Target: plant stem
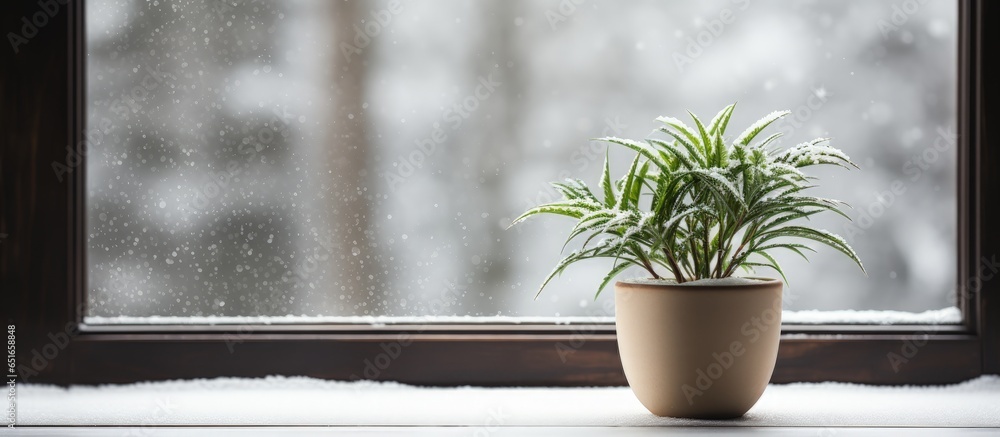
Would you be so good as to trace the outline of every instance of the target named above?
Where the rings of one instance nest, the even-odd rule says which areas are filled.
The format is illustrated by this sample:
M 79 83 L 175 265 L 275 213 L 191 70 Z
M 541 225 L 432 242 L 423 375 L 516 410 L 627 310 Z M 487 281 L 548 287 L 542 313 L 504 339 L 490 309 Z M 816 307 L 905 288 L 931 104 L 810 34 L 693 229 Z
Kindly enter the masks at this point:
M 689 235 L 689 243 L 693 269 L 692 276 L 693 277 L 697 276 L 698 271 L 697 270 L 699 265 L 698 258 L 698 253 L 695 241 L 694 235 Z M 688 223 L 688 229 L 690 229 L 692 234 L 693 234 L 695 228 L 692 224 L 693 220 L 689 218 L 685 219 Z
M 654 279 L 661 279 L 659 275 L 656 272 L 651 264 L 645 256 L 644 256 L 640 250 L 637 254 L 640 260 L 643 264 L 647 271 L 649 271 L 653 278 Z
M 749 241 L 747 237 L 754 235 L 759 224 L 754 222 L 750 229 L 745 234 L 740 246 L 739 246 L 734 254 L 734 258 L 733 262 L 726 271 L 726 276 L 732 275 L 735 270 L 734 269 L 738 267 L 738 263 L 736 261 L 741 252 Z
M 707 278 L 711 277 L 710 267 L 711 261 L 711 252 L 710 243 L 711 245 L 710 229 L 708 225 L 708 221 L 709 220 L 705 219 L 702 224 L 704 228 L 704 261 L 705 261 L 703 266 L 704 270 L 703 274 L 703 278 Z
M 737 220 L 730 233 L 723 234 L 728 236 L 726 239 L 726 243 L 723 251 L 720 238 L 720 249 L 718 263 L 716 270 L 721 276 L 717 277 L 729 277 L 732 273 L 731 267 L 723 269 L 724 255 L 730 253 L 732 246 L 732 241 L 738 231 L 743 224 L 745 218 L 745 214 L 742 214 Z M 741 244 L 740 249 L 745 245 L 745 237 L 744 239 L 744 244 Z M 739 254 L 739 249 L 735 253 Z
M 674 273 L 675 279 L 677 283 L 681 283 L 685 282 L 681 271 L 673 255 L 665 245 L 662 249 L 670 264 L 672 272 Z

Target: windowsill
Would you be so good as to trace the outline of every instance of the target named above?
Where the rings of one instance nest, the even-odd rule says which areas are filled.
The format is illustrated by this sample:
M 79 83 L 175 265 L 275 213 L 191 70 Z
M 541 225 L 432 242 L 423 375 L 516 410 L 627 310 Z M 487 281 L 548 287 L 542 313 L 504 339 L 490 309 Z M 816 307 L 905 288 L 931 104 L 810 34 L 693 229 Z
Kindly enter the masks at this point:
M 423 388 L 391 383 L 335 382 L 306 378 L 224 379 L 146 383 L 116 386 L 64 388 L 18 384 L 18 426 L 75 425 L 135 426 L 224 425 L 445 426 L 491 427 L 500 426 L 721 426 L 766 427 L 1000 427 L 1000 376 L 986 376 L 955 385 L 931 387 L 881 387 L 836 383 L 771 385 L 758 403 L 744 418 L 732 421 L 702 421 L 655 417 L 646 411 L 627 388 Z

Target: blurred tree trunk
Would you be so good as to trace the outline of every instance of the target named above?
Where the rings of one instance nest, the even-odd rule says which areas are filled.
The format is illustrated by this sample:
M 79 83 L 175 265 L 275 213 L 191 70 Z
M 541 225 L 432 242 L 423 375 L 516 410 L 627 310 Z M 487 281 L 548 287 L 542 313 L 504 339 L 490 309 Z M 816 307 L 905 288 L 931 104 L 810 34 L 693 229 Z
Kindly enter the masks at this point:
M 470 280 L 471 291 L 482 291 L 488 294 L 476 301 L 479 293 L 471 293 L 461 302 L 456 303 L 455 310 L 467 314 L 492 315 L 510 310 L 512 306 L 507 299 L 488 299 L 489 293 L 511 290 L 503 286 L 510 278 L 510 265 L 513 254 L 497 221 L 505 215 L 507 191 L 505 185 L 504 164 L 518 161 L 519 147 L 513 147 L 518 141 L 524 101 L 520 93 L 523 88 L 523 79 L 520 74 L 525 48 L 520 46 L 514 22 L 519 12 L 525 9 L 519 0 L 483 3 L 480 7 L 482 30 L 470 49 L 473 54 L 469 71 L 474 73 L 462 98 L 473 95 L 482 82 L 491 80 L 500 83 L 488 97 L 480 100 L 478 109 L 471 113 L 469 123 L 463 129 L 455 143 L 462 145 L 462 149 L 450 154 L 457 162 L 453 163 L 453 183 L 476 187 L 467 191 L 462 203 L 453 206 L 453 210 L 469 212 L 465 218 L 468 228 L 466 240 L 457 245 L 462 250 L 458 264 L 466 267 L 466 279 Z
M 333 1 L 328 4 L 333 37 L 329 47 L 332 63 L 329 73 L 329 93 L 332 103 L 324 124 L 328 124 L 326 144 L 331 182 L 327 201 L 333 244 L 331 259 L 339 273 L 333 284 L 324 284 L 323 289 L 333 288 L 330 298 L 335 296 L 346 312 L 361 315 L 376 309 L 364 304 L 370 301 L 369 292 L 381 292 L 380 288 L 375 285 L 383 279 L 378 266 L 377 246 L 372 234 L 372 195 L 369 190 L 368 163 L 372 145 L 368 133 L 368 121 L 362 106 L 365 101 L 369 58 L 377 38 L 373 38 L 365 47 L 360 47 L 363 53 L 347 55 L 342 51 L 341 42 L 356 46 L 356 27 L 361 28 L 369 3 L 357 1 Z M 355 305 L 360 307 L 352 312 Z

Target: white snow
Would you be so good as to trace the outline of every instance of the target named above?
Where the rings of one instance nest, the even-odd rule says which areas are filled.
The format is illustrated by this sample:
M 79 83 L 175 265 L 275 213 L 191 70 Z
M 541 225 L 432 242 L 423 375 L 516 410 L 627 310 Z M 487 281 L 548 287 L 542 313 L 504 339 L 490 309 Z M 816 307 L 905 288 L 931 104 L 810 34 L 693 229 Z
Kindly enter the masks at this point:
M 565 324 L 592 323 L 614 323 L 614 317 L 563 316 L 558 317 L 470 316 L 322 316 L 287 315 L 283 316 L 192 316 L 188 317 L 172 316 L 148 316 L 144 317 L 128 316 L 101 317 L 91 316 L 83 318 L 86 325 L 271 325 L 294 324 L 359 324 L 375 326 L 421 324 L 453 324 L 457 323 L 472 324 Z
M 737 137 L 733 144 L 747 145 L 748 140 L 748 136 L 757 134 L 766 126 L 779 118 L 780 118 L 791 113 L 791 111 L 785 110 L 781 111 L 774 111 L 758 120 Z
M 661 116 L 656 118 L 656 121 L 658 121 L 676 128 L 679 130 L 683 131 L 685 130 L 690 132 L 693 131 L 690 127 L 686 126 L 686 124 L 680 120 L 676 118 L 668 116 Z
M 805 383 L 769 386 L 756 406 L 741 420 L 724 422 L 658 418 L 644 409 L 627 387 L 601 388 L 421 388 L 394 383 L 338 382 L 300 377 L 271 377 L 260 379 L 219 379 L 146 383 L 112 386 L 62 388 L 30 384 L 18 386 L 18 425 L 364 425 L 553 426 L 643 426 L 700 425 L 753 426 L 888 426 L 965 427 L 1000 426 L 1000 376 L 986 376 L 955 385 L 931 387 L 882 387 L 835 383 Z
M 189 317 L 167 316 L 150 316 L 146 317 L 126 316 L 105 317 L 89 316 L 84 319 L 85 324 L 90 325 L 272 325 L 299 324 L 360 324 L 373 326 L 439 324 L 557 324 L 561 325 L 576 324 L 614 324 L 613 314 L 605 316 L 542 317 L 502 316 L 414 316 L 406 317 L 384 316 L 314 316 L 296 315 L 274 316 L 193 316 Z M 899 311 L 861 310 L 821 311 L 816 310 L 782 311 L 782 322 L 788 324 L 874 324 L 879 325 L 902 324 L 920 324 L 933 325 L 962 323 L 961 311 L 955 307 L 916 313 Z M 691 281 L 683 285 L 732 285 L 736 283 L 746 284 L 753 279 L 731 277 L 732 278 Z M 673 281 L 640 278 L 627 280 L 638 283 L 660 283 Z
M 935 325 L 958 324 L 962 322 L 961 310 L 957 306 L 936 310 L 930 310 L 919 313 L 884 310 L 854 310 L 822 311 L 816 310 L 782 311 L 782 322 L 788 324 L 874 324 L 878 325 L 909 324 Z

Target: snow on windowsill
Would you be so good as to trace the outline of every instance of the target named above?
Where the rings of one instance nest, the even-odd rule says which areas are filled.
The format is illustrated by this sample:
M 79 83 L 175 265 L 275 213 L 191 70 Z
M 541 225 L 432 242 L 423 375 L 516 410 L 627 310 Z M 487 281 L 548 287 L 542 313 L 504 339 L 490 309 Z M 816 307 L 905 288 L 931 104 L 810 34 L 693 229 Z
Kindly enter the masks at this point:
M 85 317 L 84 322 L 90 325 L 270 325 L 293 324 L 359 324 L 377 326 L 384 326 L 396 324 L 578 324 L 601 324 L 614 323 L 614 317 L 518 317 L 496 316 L 481 317 L 471 316 L 432 316 L 410 317 L 366 316 L 287 316 L 208 316 L 186 317 L 162 316 L 137 317 L 131 316 L 99 317 L 91 316 Z M 919 313 L 876 310 L 850 310 L 828 311 L 808 310 L 782 311 L 782 322 L 788 324 L 869 324 L 882 325 L 905 324 L 937 325 L 962 323 L 961 311 L 955 306 L 938 310 L 931 310 Z
M 1000 427 L 1000 376 L 985 376 L 956 385 L 924 387 L 869 386 L 839 383 L 803 383 L 769 386 L 758 403 L 743 418 L 732 421 L 700 421 L 657 417 L 645 410 L 627 387 L 583 388 L 486 388 L 474 387 L 440 388 L 415 387 L 396 383 L 339 382 L 300 377 L 271 377 L 260 379 L 225 378 L 206 380 L 151 382 L 126 385 L 61 387 L 27 384 L 17 385 L 18 425 L 215 425 L 474 426 L 667 426 L 675 425 L 744 426 L 783 426 Z
M 919 313 L 885 310 L 848 310 L 828 311 L 810 310 L 782 311 L 782 322 L 788 324 L 863 324 L 886 325 L 902 324 L 933 325 L 958 324 L 962 323 L 962 313 L 956 306 L 937 310 L 930 310 Z

